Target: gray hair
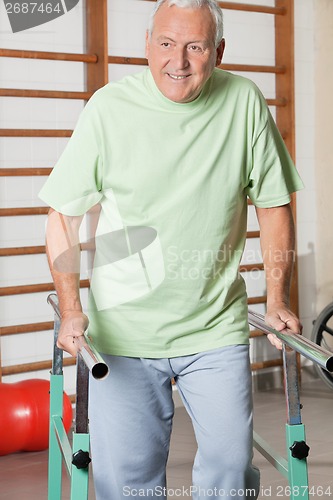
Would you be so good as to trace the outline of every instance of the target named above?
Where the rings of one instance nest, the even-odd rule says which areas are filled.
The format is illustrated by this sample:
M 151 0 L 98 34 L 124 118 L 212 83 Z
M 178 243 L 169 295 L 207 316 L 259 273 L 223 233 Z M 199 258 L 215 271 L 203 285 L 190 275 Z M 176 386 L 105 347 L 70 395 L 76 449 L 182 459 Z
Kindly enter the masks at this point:
M 173 5 L 182 8 L 187 8 L 198 9 L 207 6 L 210 11 L 216 26 L 215 39 L 215 48 L 217 48 L 221 41 L 223 37 L 223 13 L 216 0 L 157 0 L 149 19 L 148 31 L 150 38 L 152 33 L 154 25 L 155 16 L 157 12 L 162 5 L 167 2 L 169 7 Z

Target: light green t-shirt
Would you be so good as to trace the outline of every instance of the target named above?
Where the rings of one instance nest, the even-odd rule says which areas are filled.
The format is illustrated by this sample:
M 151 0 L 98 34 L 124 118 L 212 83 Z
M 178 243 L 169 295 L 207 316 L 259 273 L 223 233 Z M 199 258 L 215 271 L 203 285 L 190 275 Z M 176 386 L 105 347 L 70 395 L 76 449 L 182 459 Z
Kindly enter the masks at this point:
M 140 73 L 107 85 L 96 92 L 84 108 L 72 137 L 40 193 L 41 198 L 57 211 L 67 215 L 82 215 L 99 202 L 101 209 L 95 240 L 96 252 L 92 274 L 89 308 L 89 333 L 100 352 L 137 357 L 172 357 L 195 353 L 227 345 L 248 343 L 247 300 L 244 282 L 238 271 L 246 237 L 247 197 L 258 207 L 278 207 L 291 201 L 289 194 L 303 186 L 261 94 L 252 82 L 216 68 L 197 99 L 187 104 L 174 103 L 163 96 L 155 85 L 150 69 Z

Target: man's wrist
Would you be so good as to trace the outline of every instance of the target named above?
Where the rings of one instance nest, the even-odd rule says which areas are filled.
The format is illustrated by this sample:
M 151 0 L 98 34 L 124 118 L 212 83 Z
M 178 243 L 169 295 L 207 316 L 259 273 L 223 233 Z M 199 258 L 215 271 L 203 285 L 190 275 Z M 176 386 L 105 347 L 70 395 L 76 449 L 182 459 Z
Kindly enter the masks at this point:
M 70 315 L 72 313 L 79 313 L 83 314 L 83 313 L 82 309 L 63 309 L 65 310 L 61 311 L 61 318 L 65 318 L 63 317 Z
M 288 298 L 282 298 L 284 299 L 278 298 L 280 299 L 272 298 L 267 298 L 266 304 L 267 308 L 289 308 L 290 306 L 290 302 Z

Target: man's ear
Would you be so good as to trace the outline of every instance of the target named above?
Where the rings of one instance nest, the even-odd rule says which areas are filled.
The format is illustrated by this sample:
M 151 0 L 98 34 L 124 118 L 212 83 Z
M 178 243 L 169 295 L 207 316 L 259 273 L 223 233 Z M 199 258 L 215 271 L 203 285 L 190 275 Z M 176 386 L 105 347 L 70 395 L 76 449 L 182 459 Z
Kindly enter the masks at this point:
M 223 38 L 220 43 L 216 50 L 216 66 L 218 66 L 221 64 L 225 48 L 225 39 Z

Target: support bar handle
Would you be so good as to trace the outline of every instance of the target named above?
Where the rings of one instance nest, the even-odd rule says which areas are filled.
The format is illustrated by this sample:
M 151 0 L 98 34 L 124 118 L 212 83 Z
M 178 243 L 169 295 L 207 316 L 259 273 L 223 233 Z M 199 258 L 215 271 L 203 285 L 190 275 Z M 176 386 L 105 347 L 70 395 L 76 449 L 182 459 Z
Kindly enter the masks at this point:
M 92 375 L 95 379 L 99 380 L 103 379 L 107 377 L 109 373 L 109 368 L 93 345 L 91 341 L 88 336 L 84 335 L 75 339 L 78 349 L 78 353 L 81 357 L 85 363 Z M 47 298 L 47 302 L 52 306 L 56 315 L 61 319 L 58 303 L 58 299 L 56 294 L 50 294 Z
M 290 329 L 285 329 L 280 332 L 270 327 L 265 323 L 264 316 L 249 309 L 248 314 L 248 320 L 251 325 L 259 329 L 267 335 L 271 333 L 274 334 L 285 344 L 320 366 L 329 372 L 333 372 L 333 353 L 325 349 L 306 338 L 298 334 L 293 333 Z

